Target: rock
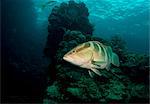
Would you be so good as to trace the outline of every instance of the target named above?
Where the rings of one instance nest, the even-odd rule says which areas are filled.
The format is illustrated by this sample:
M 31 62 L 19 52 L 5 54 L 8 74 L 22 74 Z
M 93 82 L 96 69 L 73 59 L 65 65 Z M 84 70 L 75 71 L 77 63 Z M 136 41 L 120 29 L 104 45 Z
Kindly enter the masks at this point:
M 71 92 L 71 95 L 77 97 L 79 99 L 83 99 L 81 100 L 87 99 L 86 95 L 85 97 L 83 91 L 81 88 L 67 88 L 67 90 L 70 94 Z
M 61 95 L 59 91 L 59 87 L 55 84 L 54 84 L 50 86 L 48 86 L 47 91 L 47 95 L 50 95 L 52 98 L 56 97 L 60 97 L 60 95 Z

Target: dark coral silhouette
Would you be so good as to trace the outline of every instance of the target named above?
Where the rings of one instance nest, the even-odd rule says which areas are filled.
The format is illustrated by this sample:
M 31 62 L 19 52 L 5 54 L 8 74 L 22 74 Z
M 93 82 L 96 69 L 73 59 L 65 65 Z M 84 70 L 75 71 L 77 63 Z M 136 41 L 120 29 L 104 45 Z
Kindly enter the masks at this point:
M 58 50 L 58 44 L 62 41 L 64 34 L 67 30 L 76 30 L 80 31 L 84 34 L 92 34 L 93 30 L 93 26 L 92 25 L 89 21 L 88 17 L 89 15 L 88 10 L 84 3 L 83 2 L 79 3 L 77 3 L 73 1 L 69 1 L 68 3 L 61 3 L 60 6 L 56 6 L 53 8 L 51 13 L 48 19 L 49 23 L 48 28 L 48 34 L 49 32 L 47 39 L 46 48 L 45 46 L 44 52 L 45 56 L 50 58 L 51 59 L 51 63 L 50 68 L 53 73 L 53 74 L 49 76 L 53 76 L 53 80 L 55 77 L 55 67 L 56 59 L 55 59 L 57 48 Z M 49 73 L 51 73 L 50 71 Z

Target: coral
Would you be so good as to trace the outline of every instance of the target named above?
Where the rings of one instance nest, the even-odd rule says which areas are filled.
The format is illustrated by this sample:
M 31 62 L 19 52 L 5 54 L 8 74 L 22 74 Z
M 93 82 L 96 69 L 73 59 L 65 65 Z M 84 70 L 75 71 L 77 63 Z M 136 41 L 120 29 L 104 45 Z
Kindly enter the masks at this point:
M 71 95 L 72 96 L 76 97 L 77 98 L 81 100 L 79 101 L 90 102 L 97 102 L 102 96 L 100 91 L 99 88 L 95 82 L 95 81 L 90 78 L 84 77 L 86 76 L 81 76 L 79 80 L 75 83 L 71 83 L 69 88 L 67 88 L 67 90 Z
M 60 91 L 60 88 L 58 82 L 56 82 L 51 85 L 47 87 L 47 92 L 46 97 L 47 99 L 44 100 L 50 99 L 54 101 L 57 101 L 58 102 L 63 100 L 64 96 Z M 46 102 L 47 102 L 47 101 L 46 100 Z
M 147 61 L 149 60 L 149 56 L 148 55 L 133 53 L 127 53 L 129 54 L 125 55 L 125 63 L 129 65 L 140 66 L 149 66 Z
M 64 36 L 63 40 L 66 41 L 74 41 L 72 40 L 79 42 L 77 43 L 81 43 L 85 41 L 86 40 L 86 36 L 84 35 L 79 31 L 71 31 L 70 30 L 66 31 L 66 33 L 64 35 Z
M 129 102 L 134 102 L 134 99 L 146 99 L 147 102 L 148 96 L 148 89 L 146 84 L 145 81 L 148 81 L 148 67 L 143 67 L 148 65 L 149 56 L 144 55 L 140 54 L 131 53 L 127 52 L 127 53 L 122 55 L 124 55 L 124 62 L 122 62 L 120 67 L 118 68 L 111 66 L 111 71 L 104 70 L 100 70 L 100 71 L 102 75 L 101 77 L 95 74 L 93 78 L 90 77 L 87 70 L 73 65 L 62 60 L 62 58 L 66 52 L 67 52 L 77 45 L 83 42 L 90 40 L 95 40 L 100 41 L 106 44 L 110 44 L 110 42 L 99 38 L 87 36 L 78 31 L 73 31 L 67 30 L 69 31 L 66 31 L 62 41 L 60 42 L 59 47 L 56 54 L 57 63 L 56 68 L 57 72 L 56 77 L 57 77 L 56 81 L 58 86 L 50 86 L 49 89 L 51 89 L 55 88 L 53 92 L 48 92 L 50 97 L 48 98 L 57 98 L 52 96 L 53 95 L 58 95 L 54 93 L 57 87 L 58 89 L 61 97 L 57 97 L 58 102 L 62 102 L 79 103 L 84 102 L 91 103 L 95 103 L 100 102 L 98 103 L 115 102 L 120 103 L 124 102 L 128 103 Z M 138 81 L 138 84 L 136 84 L 138 79 L 143 79 L 140 81 Z M 116 75 L 112 74 L 115 73 Z M 120 42 L 117 43 L 120 44 Z
M 47 90 L 47 94 L 52 96 L 53 97 L 60 97 L 60 92 L 59 94 L 58 88 L 54 83 L 53 85 L 48 87 Z
M 64 3 L 64 2 L 59 5 L 61 6 L 56 6 L 53 8 L 51 13 L 48 19 L 49 23 L 48 27 L 48 31 L 49 35 L 48 34 L 46 46 L 44 50 L 44 55 L 55 60 L 53 56 L 55 56 L 55 54 L 58 48 L 58 44 L 62 41 L 65 31 L 70 30 L 74 30 L 79 31 L 83 34 L 89 34 L 91 35 L 93 31 L 93 27 L 92 25 L 89 21 L 88 16 L 89 16 L 88 9 L 83 2 L 77 3 L 71 0 L 67 3 Z M 55 64 L 55 61 L 52 63 Z
M 110 41 L 109 41 L 112 48 L 115 53 L 117 53 L 117 54 L 122 62 L 123 60 L 124 62 L 124 57 L 127 53 L 127 49 L 125 41 L 120 37 L 122 36 L 116 35 L 115 35 L 111 37 Z
M 79 86 L 80 87 L 81 87 L 84 92 L 84 94 L 88 95 L 87 96 L 87 99 L 97 99 L 97 100 L 102 97 L 102 96 L 98 87 L 94 80 L 93 80 L 90 78 L 89 78 L 82 76 L 78 82 L 77 82 Z
M 53 8 L 51 13 L 48 18 L 49 23 L 48 26 L 48 35 L 46 45 L 44 49 L 44 54 L 46 57 L 50 59 L 49 72 L 50 79 L 52 84 L 53 82 L 56 78 L 56 67 L 55 69 L 58 60 L 60 60 L 56 58 L 62 58 L 62 56 L 63 54 L 57 55 L 56 54 L 60 46 L 59 44 L 66 44 L 67 40 L 67 38 L 64 42 L 60 42 L 63 40 L 64 36 L 65 35 L 69 35 L 69 33 L 71 37 L 67 36 L 65 36 L 66 38 L 68 37 L 73 40 L 65 47 L 69 47 L 71 48 L 79 43 L 83 42 L 85 38 L 85 33 L 87 37 L 88 36 L 90 36 L 86 34 L 90 34 L 91 35 L 93 31 L 93 27 L 91 23 L 89 22 L 88 15 L 89 17 L 88 9 L 83 2 L 77 3 L 71 0 L 67 3 L 61 3 L 60 6 L 56 6 Z M 69 32 L 69 30 L 76 30 L 81 31 L 77 33 Z M 76 41 L 74 41 L 75 38 L 79 39 Z M 69 51 L 64 49 L 63 52 Z M 65 48 L 68 49 L 70 48 Z M 82 35 L 83 33 L 84 35 Z M 72 35 L 73 34 L 75 35 Z
M 43 104 L 56 104 L 58 103 L 50 99 L 44 99 L 43 102 Z
M 84 100 L 88 99 L 85 95 L 82 89 L 80 88 L 73 87 L 75 88 L 71 87 L 73 88 L 69 87 L 71 88 L 67 88 L 67 91 L 72 95 L 70 96 L 74 96 L 78 98 L 79 99 Z
M 136 97 L 140 98 L 147 97 L 148 99 L 148 92 L 146 92 L 148 87 L 147 88 L 144 84 L 140 83 L 142 84 L 130 83 L 128 86 L 129 90 L 130 88 L 130 93 L 132 97 Z
M 146 84 L 148 84 L 149 70 L 149 66 L 150 68 L 149 63 L 149 57 L 148 55 L 140 54 L 132 53 L 128 53 L 130 54 L 125 55 L 125 60 L 124 64 L 123 62 L 121 66 L 122 70 L 130 79 L 131 80 L 135 82 L 141 82 L 139 83 L 144 82 Z
M 124 84 L 119 81 L 115 80 L 112 80 L 104 87 L 108 89 L 105 89 L 105 94 L 103 95 L 106 95 L 106 99 L 113 100 L 120 100 L 124 99 L 123 96 L 126 95 L 125 88 Z
M 51 15 L 49 17 L 49 21 L 50 25 L 56 27 L 56 28 L 61 27 L 71 30 L 76 30 L 80 31 L 85 34 L 92 34 L 93 30 L 93 26 L 89 23 L 88 17 L 89 15 L 88 10 L 84 3 L 83 2 L 79 3 L 77 3 L 73 1 L 69 1 L 68 3 L 61 3 L 61 5 L 59 7 L 57 6 L 56 5 L 52 11 Z

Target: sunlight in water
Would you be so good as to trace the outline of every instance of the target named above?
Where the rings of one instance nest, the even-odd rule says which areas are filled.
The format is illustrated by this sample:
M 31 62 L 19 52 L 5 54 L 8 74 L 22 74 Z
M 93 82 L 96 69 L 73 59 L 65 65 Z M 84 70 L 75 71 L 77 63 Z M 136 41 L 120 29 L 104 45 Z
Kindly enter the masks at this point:
M 123 19 L 127 17 L 134 16 L 135 16 L 149 9 L 149 0 L 75 0 L 73 1 L 80 2 L 84 2 L 87 6 L 89 10 L 90 14 L 91 17 L 103 19 L 107 19 L 111 18 L 117 20 Z M 35 6 L 36 11 L 38 14 L 38 21 L 43 21 L 47 20 L 48 15 L 53 7 L 60 4 L 62 2 L 66 2 L 70 0 L 33 0 L 33 2 Z M 50 1 L 56 1 L 49 4 L 43 9 L 42 10 L 42 5 Z M 136 12 L 138 9 L 138 13 Z

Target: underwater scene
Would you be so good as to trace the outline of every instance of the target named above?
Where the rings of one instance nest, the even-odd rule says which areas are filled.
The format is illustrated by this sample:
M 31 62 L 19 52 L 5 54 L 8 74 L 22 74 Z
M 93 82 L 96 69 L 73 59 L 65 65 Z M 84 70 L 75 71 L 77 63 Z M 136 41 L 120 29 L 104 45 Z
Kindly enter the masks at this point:
M 150 42 L 149 43 L 150 36 L 149 32 L 150 26 L 150 21 L 149 17 L 150 11 L 150 0 L 2 0 L 1 3 L 1 77 L 1 103 L 24 103 L 31 104 L 35 103 L 46 104 L 78 104 L 82 103 L 87 104 L 124 104 L 136 103 L 140 104 L 149 103 L 149 90 L 150 52 L 149 48 Z

